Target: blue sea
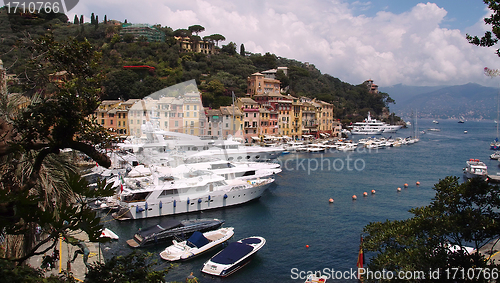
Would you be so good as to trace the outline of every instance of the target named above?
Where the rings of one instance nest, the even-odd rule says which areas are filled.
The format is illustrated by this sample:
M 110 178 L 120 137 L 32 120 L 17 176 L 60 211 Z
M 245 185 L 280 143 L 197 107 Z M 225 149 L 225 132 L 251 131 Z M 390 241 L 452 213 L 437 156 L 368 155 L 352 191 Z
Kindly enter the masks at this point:
M 492 152 L 488 147 L 497 135 L 496 124 L 492 121 L 467 121 L 463 125 L 454 120 L 440 120 L 438 124 L 433 124 L 432 120 L 418 119 L 418 130 L 411 127 L 383 136 L 402 137 L 412 136 L 423 130 L 425 134 L 418 133 L 420 141 L 412 145 L 368 151 L 363 149 L 348 153 L 340 152 L 290 154 L 281 156 L 277 161 L 282 164 L 283 172 L 276 177 L 276 183 L 266 191 L 260 199 L 243 205 L 200 213 L 176 216 L 175 219 L 216 218 L 225 220 L 224 227 L 235 227 L 234 241 L 254 235 L 262 236 L 268 241 L 247 266 L 227 278 L 217 278 L 203 274 L 200 270 L 204 262 L 214 255 L 215 251 L 192 260 L 175 264 L 166 276 L 167 281 L 183 281 L 193 271 L 199 282 L 304 282 L 306 271 L 336 272 L 341 271 L 346 275 L 351 269 L 355 270 L 363 227 L 371 222 L 410 218 L 409 209 L 427 205 L 431 202 L 435 194 L 432 188 L 440 180 L 447 176 L 463 176 L 462 169 L 470 158 L 479 159 L 487 164 L 490 175 L 499 171 L 498 161 L 488 159 Z M 109 216 L 104 216 L 105 225 L 120 236 L 120 241 L 103 244 L 105 258 L 132 252 L 126 243 L 139 228 L 158 224 L 159 218 L 123 222 L 111 221 Z M 159 254 L 168 244 L 164 244 L 139 251 L 151 252 L 163 268 L 171 265 L 159 258 Z M 338 282 L 354 282 L 354 279 L 339 279 Z M 426 131 L 430 128 L 440 128 L 439 132 Z M 366 136 L 353 136 L 354 141 Z M 352 195 L 357 195 L 357 200 L 352 200 Z M 334 199 L 334 203 L 329 203 L 330 198 Z M 367 262 L 371 254 L 366 254 Z M 363 192 L 369 193 L 365 198 Z M 409 186 L 404 188 L 406 182 Z M 402 190 L 397 192 L 399 186 Z

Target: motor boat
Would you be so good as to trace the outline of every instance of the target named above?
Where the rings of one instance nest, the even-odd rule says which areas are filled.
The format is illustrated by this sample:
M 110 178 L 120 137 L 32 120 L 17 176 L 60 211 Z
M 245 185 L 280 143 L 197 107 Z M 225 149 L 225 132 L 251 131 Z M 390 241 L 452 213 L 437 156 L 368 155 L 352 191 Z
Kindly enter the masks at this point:
M 254 236 L 246 238 L 230 243 L 226 248 L 218 253 L 205 263 L 201 271 L 208 274 L 217 276 L 226 277 L 232 274 L 250 262 L 254 254 L 265 245 L 266 241 L 263 237 L 257 236 Z
M 384 133 L 395 133 L 403 126 L 399 125 L 390 125 L 375 119 L 371 119 L 370 112 L 368 112 L 368 117 L 362 122 L 358 122 L 354 123 L 351 130 L 351 134 L 355 134 L 360 135 L 360 134 L 367 135 L 376 135 Z
M 175 237 L 190 235 L 196 231 L 204 232 L 219 228 L 224 222 L 224 220 L 214 219 L 196 219 L 179 221 L 174 219 L 167 219 L 160 222 L 159 224 L 142 229 L 135 233 L 132 239 L 127 240 L 128 245 L 134 248 L 142 247 L 151 245 L 169 240 Z
M 123 177 L 115 179 L 114 187 L 121 187 L 120 191 L 117 195 L 117 201 L 118 211 L 111 214 L 114 218 L 119 220 L 138 219 L 194 212 L 237 205 L 259 198 L 263 193 L 275 180 L 274 178 L 258 178 L 246 180 L 240 179 L 227 180 L 222 176 L 201 170 L 186 172 L 182 178 L 175 177 L 152 169 L 152 174 L 145 176 L 131 178 Z
M 463 170 L 465 178 L 469 178 L 480 177 L 484 179 L 488 178 L 487 177 L 487 167 L 484 162 L 482 162 L 478 159 L 471 159 L 466 162 L 466 166 Z
M 325 283 L 328 278 L 328 276 L 324 275 L 319 275 L 315 273 L 316 274 L 308 274 L 306 279 L 305 283 Z
M 103 238 L 109 238 L 114 240 L 118 240 L 119 238 L 119 236 L 109 229 L 108 228 L 104 228 L 101 230 L 101 234 L 100 237 Z
M 234 227 L 229 227 L 227 228 L 221 228 L 217 230 L 210 231 L 203 233 L 197 231 L 192 234 L 189 239 L 179 242 L 174 239 L 172 245 L 168 247 L 159 254 L 161 258 L 168 261 L 174 261 L 190 259 L 215 248 L 221 245 L 228 240 L 234 235 Z
M 500 151 L 498 151 L 494 152 L 494 153 L 490 155 L 490 159 L 497 159 L 497 161 L 500 157 Z

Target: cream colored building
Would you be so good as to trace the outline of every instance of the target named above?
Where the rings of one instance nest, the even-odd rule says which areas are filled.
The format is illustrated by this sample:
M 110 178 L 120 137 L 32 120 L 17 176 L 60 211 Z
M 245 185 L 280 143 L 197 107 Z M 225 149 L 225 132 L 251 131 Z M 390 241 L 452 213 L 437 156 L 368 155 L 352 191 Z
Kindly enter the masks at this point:
M 184 133 L 187 134 L 198 136 L 206 135 L 205 128 L 206 123 L 206 119 L 202 102 L 199 92 L 193 92 L 191 93 L 186 93 L 183 97 L 183 107 L 184 111 L 183 120 Z
M 243 111 L 236 105 L 232 106 L 221 106 L 220 109 L 222 117 L 222 132 L 224 139 L 231 135 L 232 136 L 239 139 L 243 139 L 244 126 L 244 118 L 243 120 L 244 115 Z M 234 116 L 234 121 L 233 119 Z

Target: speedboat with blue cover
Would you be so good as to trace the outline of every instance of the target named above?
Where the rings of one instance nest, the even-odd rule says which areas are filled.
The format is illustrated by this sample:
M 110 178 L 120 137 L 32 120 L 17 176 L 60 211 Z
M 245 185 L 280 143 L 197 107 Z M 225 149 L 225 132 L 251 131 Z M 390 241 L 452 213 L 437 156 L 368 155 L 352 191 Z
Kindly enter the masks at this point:
M 221 228 L 217 230 L 210 231 L 203 233 L 197 231 L 192 234 L 190 238 L 185 241 L 179 242 L 175 240 L 172 240 L 173 244 L 160 253 L 160 257 L 165 260 L 172 261 L 185 260 L 190 259 L 221 245 L 228 240 L 234 235 L 234 227 L 228 227 L 226 228 Z
M 218 228 L 226 221 L 217 219 L 201 219 L 183 220 L 181 221 L 173 219 L 165 219 L 156 225 L 141 229 L 136 233 L 132 239 L 127 240 L 128 245 L 135 248 L 155 244 L 162 241 L 166 241 L 176 237 L 187 237 L 196 231 L 200 231 L 203 232 L 213 230 Z
M 246 238 L 230 243 L 225 249 L 218 253 L 205 263 L 201 271 L 208 274 L 217 276 L 226 277 L 232 274 L 250 262 L 254 254 L 265 245 L 266 241 L 263 237 L 257 236 L 254 236 Z

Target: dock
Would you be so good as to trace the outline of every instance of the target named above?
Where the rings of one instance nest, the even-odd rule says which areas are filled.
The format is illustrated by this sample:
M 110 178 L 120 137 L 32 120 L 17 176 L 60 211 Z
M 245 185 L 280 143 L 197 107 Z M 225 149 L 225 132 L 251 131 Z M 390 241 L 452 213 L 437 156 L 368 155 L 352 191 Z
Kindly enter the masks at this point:
M 488 175 L 487 178 L 488 182 L 493 183 L 500 183 L 500 175 Z
M 63 271 L 71 271 L 76 281 L 83 282 L 87 272 L 87 268 L 83 261 L 83 255 L 79 254 L 73 263 L 70 262 L 74 255 L 75 251 L 79 249 L 79 247 L 69 244 L 63 241 L 62 237 L 57 240 L 55 248 L 59 251 L 59 260 L 55 261 L 55 267 L 45 272 L 46 276 L 50 276 L 52 274 L 56 276 Z M 103 254 L 99 243 L 90 242 L 86 233 L 81 232 L 70 235 L 76 238 L 83 241 L 88 248 L 90 252 L 87 263 L 92 264 L 96 262 L 104 262 Z M 44 254 L 30 257 L 28 262 L 32 267 L 41 268 L 42 261 Z M 52 243 L 47 243 L 40 249 L 49 247 Z M 50 249 L 46 254 L 51 255 L 54 249 Z

